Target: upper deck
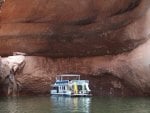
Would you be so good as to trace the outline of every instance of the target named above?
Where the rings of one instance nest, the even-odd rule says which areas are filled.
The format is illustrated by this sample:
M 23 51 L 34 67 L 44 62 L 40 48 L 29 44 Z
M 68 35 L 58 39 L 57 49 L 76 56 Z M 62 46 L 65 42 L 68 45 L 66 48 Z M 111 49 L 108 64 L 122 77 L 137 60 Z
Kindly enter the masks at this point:
M 56 80 L 61 80 L 59 81 L 66 80 L 80 80 L 80 75 L 74 74 L 65 74 L 61 75 L 58 75 L 56 76 Z
M 58 86 L 57 85 L 59 86 L 64 85 L 76 83 L 76 84 L 81 85 L 86 83 L 89 84 L 89 80 L 80 80 L 80 75 L 72 74 L 65 74 L 61 75 L 57 75 L 56 77 L 56 81 L 54 85 Z

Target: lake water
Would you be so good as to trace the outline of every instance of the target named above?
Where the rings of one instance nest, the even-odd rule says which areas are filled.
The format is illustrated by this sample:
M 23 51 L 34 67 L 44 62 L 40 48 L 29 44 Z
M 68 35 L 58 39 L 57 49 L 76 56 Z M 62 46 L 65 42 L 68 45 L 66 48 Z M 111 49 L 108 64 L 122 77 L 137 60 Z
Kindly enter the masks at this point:
M 119 98 L 101 97 L 97 97 L 85 98 L 87 97 L 82 98 L 78 98 L 60 97 L 20 97 L 18 98 L 0 98 L 0 113 L 150 113 L 150 98 Z

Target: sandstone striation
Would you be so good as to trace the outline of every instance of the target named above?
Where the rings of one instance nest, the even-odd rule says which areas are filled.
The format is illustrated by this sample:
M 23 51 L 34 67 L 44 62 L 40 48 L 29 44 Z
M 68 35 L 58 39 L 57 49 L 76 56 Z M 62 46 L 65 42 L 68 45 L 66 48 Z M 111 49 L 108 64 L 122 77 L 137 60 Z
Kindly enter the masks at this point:
M 147 34 L 145 33 L 146 21 L 145 22 L 147 11 L 150 5 L 150 0 L 107 0 L 75 0 L 67 1 L 63 0 L 59 1 L 51 0 L 14 0 L 6 0 L 2 7 L 0 18 L 0 40 L 0 54 L 4 56 L 10 55 L 14 52 L 18 51 L 26 53 L 29 55 L 35 55 L 57 57 L 77 57 L 82 56 L 113 55 L 125 52 L 131 51 L 139 45 L 143 43 L 147 40 Z
M 4 2 L 0 2 L 1 6 L 0 19 L 0 54 L 2 57 L 12 55 L 13 52 L 23 52 L 25 56 L 25 61 L 14 57 L 17 61 L 17 64 L 8 60 L 9 63 L 3 62 L 12 58 L 2 58 L 0 65 L 0 93 L 5 93 L 10 94 L 14 91 L 8 91 L 8 86 L 15 91 L 17 90 L 21 95 L 26 94 L 49 94 L 50 84 L 54 81 L 56 74 L 72 73 L 81 74 L 83 79 L 89 79 L 91 82 L 91 87 L 94 95 L 123 96 L 150 96 L 150 59 L 149 61 L 150 55 L 150 38 L 150 0 L 68 0 L 70 1 L 60 0 L 7 0 Z M 12 82 L 4 80 L 9 77 L 13 75 L 14 84 L 9 85 Z M 11 86 L 17 86 L 19 90 L 13 87 Z M 11 70 L 15 70 L 13 74 Z

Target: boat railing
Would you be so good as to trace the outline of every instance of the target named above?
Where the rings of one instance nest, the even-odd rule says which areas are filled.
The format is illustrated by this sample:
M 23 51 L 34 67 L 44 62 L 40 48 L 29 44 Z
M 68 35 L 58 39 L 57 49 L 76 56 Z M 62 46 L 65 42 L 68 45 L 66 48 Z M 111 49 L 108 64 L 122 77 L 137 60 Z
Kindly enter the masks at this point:
M 71 80 L 71 82 L 74 82 L 82 84 L 83 83 L 88 83 L 89 85 L 89 80 Z
M 70 78 L 72 78 L 76 80 L 80 80 L 80 75 L 70 74 L 65 74 L 61 75 L 57 75 L 56 77 L 56 80 L 62 80 L 60 81 L 65 80 L 67 80 L 63 78 L 66 78 L 69 80 L 73 80 Z

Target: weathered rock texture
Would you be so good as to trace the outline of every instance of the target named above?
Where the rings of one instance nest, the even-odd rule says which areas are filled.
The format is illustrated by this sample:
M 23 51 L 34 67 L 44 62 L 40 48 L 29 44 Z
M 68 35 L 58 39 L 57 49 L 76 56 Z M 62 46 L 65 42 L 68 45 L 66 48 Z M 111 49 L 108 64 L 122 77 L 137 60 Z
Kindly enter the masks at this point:
M 18 51 L 24 52 L 30 55 L 47 55 L 53 57 L 83 56 L 108 55 L 116 54 L 121 53 L 132 50 L 142 43 L 147 40 L 147 35 L 144 30 L 146 26 L 145 16 L 150 5 L 150 0 L 86 0 L 72 0 L 68 1 L 62 0 L 61 1 L 51 0 L 6 0 L 2 7 L 0 18 L 0 42 L 0 55 L 9 55 L 13 53 L 11 52 Z
M 150 77 L 149 72 L 150 74 L 150 53 L 143 50 L 149 50 L 150 48 L 150 41 L 148 41 L 148 42 L 142 45 L 130 53 L 123 54 L 115 56 L 92 57 L 80 58 L 68 58 L 52 59 L 48 57 L 47 58 L 43 57 L 36 57 L 30 56 L 25 59 L 26 64 L 23 70 L 19 72 L 16 76 L 18 82 L 19 81 L 21 85 L 22 83 L 21 90 L 20 94 L 47 94 L 49 91 L 51 83 L 53 83 L 57 74 L 71 73 L 80 74 L 82 79 L 89 79 L 90 81 L 90 87 L 92 88 L 93 92 L 94 95 L 125 96 L 140 96 L 142 95 L 146 96 L 150 95 Z
M 15 84 L 14 74 L 7 64 L 3 64 L 1 60 L 0 67 L 0 95 L 4 95 L 2 96 L 6 95 L 9 95 L 11 93 L 13 96 L 15 94 L 16 86 L 15 88 L 16 82 Z
M 150 0 L 68 0 L 70 1 L 61 0 L 6 0 L 1 9 L 0 18 L 0 55 L 3 56 L 11 55 L 12 53 L 17 51 L 26 53 L 28 56 L 25 60 L 26 63 L 24 68 L 16 73 L 15 78 L 20 85 L 20 94 L 47 94 L 49 91 L 50 85 L 53 81 L 56 74 L 69 73 L 74 73 L 81 74 L 83 78 L 91 80 L 91 87 L 94 95 L 114 95 L 118 96 L 137 95 L 143 95 L 145 96 L 150 95 L 150 72 L 149 65 L 150 51 L 149 53 L 150 45 L 149 39 L 150 29 Z
M 19 71 L 24 65 L 24 56 L 10 56 L 12 57 L 2 58 L 0 60 L 0 95 L 5 96 L 3 95 L 12 96 L 16 96 L 18 92 L 19 88 L 19 86 L 20 84 L 16 81 L 15 76 L 16 71 Z

